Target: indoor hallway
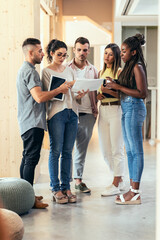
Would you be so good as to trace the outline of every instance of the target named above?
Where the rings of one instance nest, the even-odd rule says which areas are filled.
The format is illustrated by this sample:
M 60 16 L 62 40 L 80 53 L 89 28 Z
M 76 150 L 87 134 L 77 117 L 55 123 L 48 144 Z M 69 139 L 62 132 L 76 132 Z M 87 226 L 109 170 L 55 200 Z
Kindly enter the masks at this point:
M 57 204 L 52 201 L 52 197 L 49 188 L 48 163 L 48 150 L 42 150 L 42 153 L 46 161 L 41 163 L 41 174 L 37 182 L 34 186 L 36 195 L 44 195 L 44 202 L 50 203 L 48 209 L 42 210 L 33 209 L 27 214 L 22 217 L 25 229 L 24 240 L 96 240 L 135 240 L 155 240 L 155 205 L 156 161 L 156 151 L 155 147 L 151 146 L 146 142 L 144 143 L 145 159 L 145 163 L 141 186 L 142 194 L 142 205 L 122 206 L 114 204 L 115 196 L 107 197 L 101 197 L 101 193 L 107 185 L 111 183 L 113 177 L 108 172 L 107 168 L 103 160 L 100 152 L 97 134 L 97 129 L 95 128 L 94 134 L 90 143 L 87 156 L 84 177 L 84 181 L 92 190 L 91 194 L 77 193 L 77 203 L 73 204 Z M 125 181 L 127 189 L 129 188 L 128 173 L 127 166 L 126 171 Z M 71 185 L 74 193 L 74 181 Z

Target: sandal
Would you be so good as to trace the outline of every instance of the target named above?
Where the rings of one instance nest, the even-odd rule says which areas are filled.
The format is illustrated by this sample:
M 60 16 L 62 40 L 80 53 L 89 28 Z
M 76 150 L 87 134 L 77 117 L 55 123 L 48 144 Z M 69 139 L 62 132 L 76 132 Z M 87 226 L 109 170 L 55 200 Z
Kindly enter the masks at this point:
M 141 201 L 140 194 L 139 190 L 136 190 L 132 188 L 130 188 L 130 191 L 136 194 L 136 195 L 131 198 L 131 200 L 125 201 L 123 194 L 119 195 L 120 200 L 116 200 L 115 203 L 121 205 L 136 205 L 141 204 Z
M 69 204 L 70 203 L 74 203 L 78 200 L 77 199 L 76 195 L 75 195 L 71 193 L 72 194 L 67 194 L 67 190 L 63 190 L 65 191 L 62 191 L 64 195 L 65 194 L 67 196 Z
M 51 192 L 53 193 L 53 201 L 56 201 L 56 203 L 63 204 L 68 203 L 68 197 L 65 197 L 67 196 L 63 194 L 62 196 L 57 196 L 57 193 L 60 191 L 56 192 L 55 191 Z

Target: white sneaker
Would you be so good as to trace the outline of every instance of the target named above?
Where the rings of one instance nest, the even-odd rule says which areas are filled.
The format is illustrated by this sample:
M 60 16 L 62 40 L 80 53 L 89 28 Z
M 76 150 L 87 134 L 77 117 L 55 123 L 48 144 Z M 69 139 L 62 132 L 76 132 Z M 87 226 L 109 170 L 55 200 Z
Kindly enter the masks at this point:
M 125 189 L 125 185 L 124 181 L 120 182 L 119 181 L 119 186 L 118 186 L 120 191 L 126 190 Z
M 106 196 L 110 196 L 120 194 L 120 192 L 119 188 L 115 186 L 112 184 L 109 186 L 108 186 L 104 192 L 102 192 L 101 196 L 106 197 Z

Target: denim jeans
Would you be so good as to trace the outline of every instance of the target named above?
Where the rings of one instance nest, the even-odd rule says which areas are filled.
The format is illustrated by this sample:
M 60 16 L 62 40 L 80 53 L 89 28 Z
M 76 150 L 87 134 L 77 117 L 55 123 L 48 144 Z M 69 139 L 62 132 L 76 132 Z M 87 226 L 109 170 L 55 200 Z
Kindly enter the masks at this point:
M 23 134 L 21 137 L 23 141 L 23 157 L 21 163 L 20 170 L 20 174 L 21 178 L 26 180 L 27 181 L 33 186 L 35 168 L 39 161 L 41 148 L 44 135 L 44 129 L 36 128 L 32 128 Z
M 143 145 L 142 128 L 144 120 L 146 116 L 146 109 L 144 103 L 142 99 L 134 98 L 130 96 L 128 96 L 123 99 L 121 99 L 122 117 L 122 129 L 125 146 L 127 155 L 130 179 L 134 182 L 140 182 L 144 164 Z
M 70 188 L 70 177 L 72 158 L 72 152 L 77 132 L 78 120 L 78 116 L 71 110 L 73 109 L 64 109 L 63 111 L 59 112 L 52 117 L 48 122 L 48 126 L 50 141 L 49 167 L 50 180 L 50 184 L 53 192 L 54 191 L 65 190 L 69 190 Z M 59 158 L 61 154 L 60 171 L 60 181 L 59 178 Z

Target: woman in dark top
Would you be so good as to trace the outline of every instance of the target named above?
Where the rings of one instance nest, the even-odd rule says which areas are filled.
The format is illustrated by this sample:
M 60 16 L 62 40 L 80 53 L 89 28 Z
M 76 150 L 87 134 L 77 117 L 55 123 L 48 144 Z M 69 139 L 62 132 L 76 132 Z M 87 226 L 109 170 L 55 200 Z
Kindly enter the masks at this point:
M 119 204 L 141 204 L 140 191 L 139 193 L 140 182 L 142 174 L 144 161 L 143 150 L 143 146 L 142 127 L 144 120 L 146 116 L 146 109 L 143 100 L 147 95 L 147 76 L 145 63 L 141 46 L 145 44 L 144 36 L 140 34 L 136 34 L 135 36 L 127 38 L 122 44 L 121 49 L 121 57 L 125 64 L 125 65 L 119 77 L 120 84 L 117 84 L 111 80 L 106 84 L 108 88 L 119 90 L 120 94 L 122 111 L 122 127 L 123 135 L 128 161 L 129 172 L 130 178 L 130 190 L 126 193 L 122 195 L 117 196 L 115 203 Z

